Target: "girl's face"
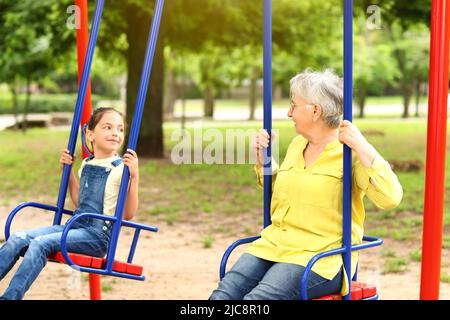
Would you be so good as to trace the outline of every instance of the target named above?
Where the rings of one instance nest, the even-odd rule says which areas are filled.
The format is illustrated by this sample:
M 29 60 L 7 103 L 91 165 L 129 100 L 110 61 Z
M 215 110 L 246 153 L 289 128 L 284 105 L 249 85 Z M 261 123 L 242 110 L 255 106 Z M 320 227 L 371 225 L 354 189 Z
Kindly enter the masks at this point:
M 95 127 L 93 131 L 87 131 L 88 139 L 93 143 L 94 147 L 94 154 L 99 155 L 99 154 L 106 155 L 115 155 L 122 145 L 124 141 L 124 122 L 122 116 L 115 112 L 106 112 L 101 118 Z

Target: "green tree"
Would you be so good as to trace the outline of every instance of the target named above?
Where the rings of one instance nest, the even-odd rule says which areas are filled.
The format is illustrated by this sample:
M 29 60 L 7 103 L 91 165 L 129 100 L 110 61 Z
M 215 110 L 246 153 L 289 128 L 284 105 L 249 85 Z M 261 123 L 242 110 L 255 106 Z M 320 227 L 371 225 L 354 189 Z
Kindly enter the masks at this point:
M 164 49 L 168 44 L 177 52 L 188 51 L 201 52 L 209 44 L 225 47 L 249 42 L 254 38 L 255 30 L 260 29 L 260 21 L 254 23 L 259 17 L 251 14 L 263 7 L 261 2 L 231 0 L 227 1 L 213 0 L 187 0 L 183 1 L 167 0 L 165 6 L 151 77 L 151 81 L 143 115 L 138 150 L 143 155 L 157 157 L 163 156 L 163 144 L 162 127 L 165 65 L 164 56 Z M 144 0 L 123 1 L 111 0 L 109 16 L 102 25 L 109 33 L 99 35 L 99 45 L 102 49 L 121 52 L 125 57 L 127 64 L 128 79 L 127 86 L 127 120 L 131 120 L 133 113 L 149 29 L 154 1 Z M 125 38 L 126 46 L 116 47 L 113 40 Z
M 273 80 L 275 85 L 282 86 L 284 92 L 288 92 L 289 86 L 289 79 L 297 73 L 307 68 L 316 69 L 332 68 L 338 73 L 342 74 L 342 45 L 343 37 L 342 1 L 338 0 L 322 1 L 295 1 L 283 0 L 274 2 L 273 40 L 274 44 L 273 69 Z
M 0 72 L 2 76 L 2 80 L 8 84 L 12 93 L 14 110 L 17 115 L 17 89 L 19 81 L 25 82 L 26 90 L 26 96 L 24 110 L 24 121 L 23 130 L 26 131 L 26 117 L 29 111 L 31 95 L 31 84 L 35 81 L 39 82 L 57 63 L 57 57 L 66 50 L 67 44 L 70 37 L 66 27 L 65 20 L 60 17 L 59 13 L 65 8 L 63 3 L 52 0 L 35 1 L 31 0 L 25 0 L 18 2 L 7 0 L 3 0 L 0 5 L 0 20 L 2 24 L 0 31 L 0 50 L 2 54 L 0 60 Z
M 370 30 L 365 26 L 365 17 L 358 17 L 356 20 L 356 29 L 354 41 L 355 42 L 354 73 L 354 97 L 359 109 L 359 117 L 363 119 L 366 99 L 369 94 L 382 94 L 386 86 L 394 84 L 394 79 L 398 76 L 398 72 L 396 63 L 392 56 L 393 49 L 389 43 L 386 43 L 386 35 L 378 29 Z
M 426 37 L 425 26 L 429 26 L 430 22 L 431 4 L 431 0 L 413 0 L 407 1 L 385 0 L 379 0 L 377 4 L 381 12 L 382 28 L 386 33 L 390 40 L 390 44 L 393 48 L 393 56 L 396 62 L 399 73 L 397 78 L 397 82 L 402 94 L 404 107 L 403 116 L 406 119 L 409 115 L 409 107 L 411 98 L 417 86 L 414 79 L 418 77 L 417 70 L 422 70 L 420 78 L 423 78 L 424 65 L 428 60 L 423 54 L 427 51 L 423 48 L 426 44 L 422 41 L 416 42 L 413 40 L 418 37 L 421 39 Z M 369 0 L 360 0 L 356 2 L 360 9 L 359 13 L 364 12 L 371 3 Z

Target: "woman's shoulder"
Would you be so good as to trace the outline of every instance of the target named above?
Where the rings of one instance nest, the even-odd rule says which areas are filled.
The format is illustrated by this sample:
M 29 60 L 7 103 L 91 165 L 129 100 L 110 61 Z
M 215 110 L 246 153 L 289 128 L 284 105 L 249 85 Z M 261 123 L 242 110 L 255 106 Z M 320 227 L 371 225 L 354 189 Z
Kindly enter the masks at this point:
M 306 143 L 307 143 L 307 139 L 305 138 L 301 135 L 297 135 L 297 136 L 293 138 L 289 146 L 289 148 L 293 148 L 297 147 L 302 146 Z

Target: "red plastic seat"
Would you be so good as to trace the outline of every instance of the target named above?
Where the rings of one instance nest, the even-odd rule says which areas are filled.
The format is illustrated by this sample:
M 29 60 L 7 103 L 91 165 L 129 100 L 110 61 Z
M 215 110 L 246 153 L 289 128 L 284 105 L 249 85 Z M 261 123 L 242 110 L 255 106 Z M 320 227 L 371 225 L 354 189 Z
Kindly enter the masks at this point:
M 377 291 L 375 286 L 363 283 L 355 282 L 353 281 L 351 285 L 351 300 L 359 300 L 366 299 L 372 297 L 376 295 Z M 342 300 L 342 296 L 339 294 L 331 294 L 333 295 L 329 295 L 314 299 L 312 300 Z
M 73 253 L 69 253 L 70 259 L 76 264 L 83 267 L 89 267 L 99 269 L 106 267 L 106 258 L 91 257 L 86 255 Z M 143 267 L 138 265 L 131 264 L 114 260 L 113 267 L 113 271 L 130 274 L 134 275 L 141 276 L 143 271 Z M 61 263 L 66 263 L 63 256 L 61 252 L 58 252 L 49 256 L 48 255 L 48 260 Z

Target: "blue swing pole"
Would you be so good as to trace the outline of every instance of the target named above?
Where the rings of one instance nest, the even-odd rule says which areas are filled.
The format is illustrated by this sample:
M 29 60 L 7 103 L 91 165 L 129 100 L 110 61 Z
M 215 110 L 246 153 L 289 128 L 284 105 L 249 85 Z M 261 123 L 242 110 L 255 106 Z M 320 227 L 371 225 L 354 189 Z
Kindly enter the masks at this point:
M 75 150 L 80 121 L 82 115 L 91 69 L 101 19 L 104 4 L 104 0 L 97 0 L 89 40 L 87 51 L 79 88 L 70 135 L 68 145 L 68 149 L 71 155 L 75 155 Z M 60 224 L 64 208 L 68 185 L 71 172 L 71 165 L 64 165 L 57 203 L 57 210 L 55 213 L 53 224 L 58 225 Z
M 343 166 L 343 237 L 342 244 L 345 249 L 343 256 L 344 266 L 348 283 L 349 291 L 347 295 L 343 296 L 343 300 L 351 300 L 351 270 L 352 234 L 352 200 L 351 196 L 352 190 L 352 150 L 346 145 L 344 145 Z M 353 73 L 353 0 L 344 0 L 344 120 L 352 121 Z
M 272 0 L 264 0 L 264 18 L 263 41 L 263 68 L 264 78 L 263 85 L 264 97 L 263 124 L 264 128 L 271 138 L 272 126 Z M 271 161 L 272 153 L 272 140 L 270 137 L 267 152 L 264 152 L 264 172 L 263 189 L 264 223 L 264 228 L 271 224 L 270 209 L 271 205 L 272 183 L 272 165 Z
M 135 150 L 137 143 L 141 121 L 149 83 L 153 61 L 159 30 L 164 4 L 164 0 L 157 0 L 155 5 L 151 28 L 146 51 L 144 64 L 137 98 L 135 106 L 135 110 L 129 138 L 128 149 Z M 111 241 L 108 250 L 107 256 L 106 271 L 111 273 L 113 266 L 114 258 L 121 226 L 123 220 L 122 215 L 126 199 L 129 179 L 129 170 L 127 166 L 124 167 L 115 214 L 115 220 L 111 236 Z M 131 258 L 137 243 L 137 237 L 134 237 L 130 254 Z

